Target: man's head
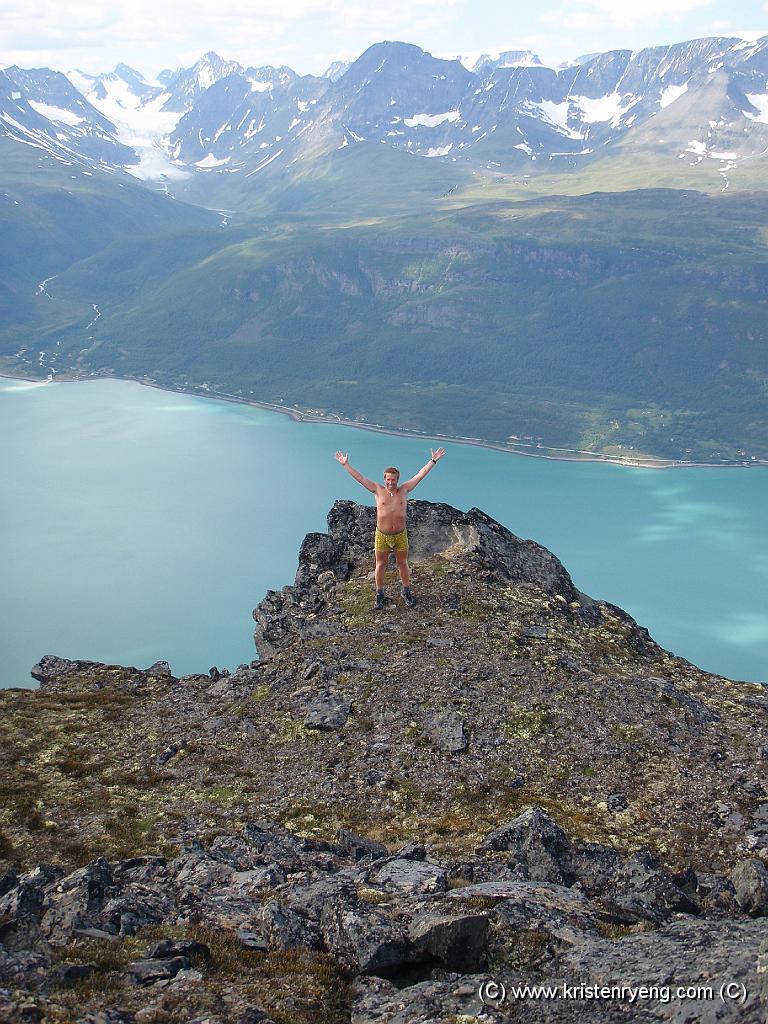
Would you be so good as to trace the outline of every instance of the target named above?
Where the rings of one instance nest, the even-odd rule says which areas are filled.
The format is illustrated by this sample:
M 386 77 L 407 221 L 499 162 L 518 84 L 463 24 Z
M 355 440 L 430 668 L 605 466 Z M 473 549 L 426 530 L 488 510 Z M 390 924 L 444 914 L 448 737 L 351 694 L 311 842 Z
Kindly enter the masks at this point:
M 400 471 L 395 467 L 389 466 L 384 471 L 384 482 L 387 489 L 394 490 L 398 485 Z

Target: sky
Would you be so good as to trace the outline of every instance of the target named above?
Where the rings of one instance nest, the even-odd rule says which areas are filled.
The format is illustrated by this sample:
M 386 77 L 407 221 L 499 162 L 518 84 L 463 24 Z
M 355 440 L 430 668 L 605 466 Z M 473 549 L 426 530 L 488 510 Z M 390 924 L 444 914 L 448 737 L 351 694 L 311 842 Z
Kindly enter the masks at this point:
M 208 49 L 246 66 L 287 65 L 301 74 L 321 74 L 333 60 L 353 60 L 375 41 L 396 40 L 414 43 L 438 57 L 472 56 L 508 49 L 532 50 L 549 66 L 586 54 L 620 48 L 636 50 L 712 35 L 768 36 L 768 0 L 538 0 L 521 4 L 513 0 L 391 0 L 375 3 L 358 0 L 220 0 L 191 3 L 187 0 L 36 0 L 33 18 L 27 0 L 5 0 L 0 29 L 0 66 L 47 67 L 63 70 L 78 68 L 92 74 L 110 70 L 123 61 L 151 80 L 164 68 L 189 67 Z

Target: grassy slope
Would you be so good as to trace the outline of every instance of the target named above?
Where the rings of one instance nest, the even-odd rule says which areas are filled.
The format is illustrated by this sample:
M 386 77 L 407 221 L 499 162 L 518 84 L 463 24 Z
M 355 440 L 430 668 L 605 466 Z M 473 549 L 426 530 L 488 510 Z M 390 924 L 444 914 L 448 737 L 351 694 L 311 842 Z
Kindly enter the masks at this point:
M 764 316 L 768 277 L 761 227 L 768 223 L 768 199 L 761 196 L 710 196 L 655 192 L 538 200 L 521 204 L 493 203 L 382 224 L 239 226 L 223 236 L 211 232 L 158 243 L 154 250 L 123 240 L 76 266 L 49 287 L 57 302 L 72 303 L 85 294 L 103 310 L 93 349 L 83 343 L 83 322 L 72 327 L 65 343 L 88 367 L 150 373 L 169 383 L 209 381 L 234 392 L 330 409 L 388 424 L 500 439 L 512 434 L 542 435 L 548 443 L 574 447 L 631 444 L 661 453 L 678 454 L 689 446 L 702 459 L 744 444 L 768 454 L 763 382 L 767 377 Z
M 124 373 L 149 373 L 167 384 L 207 381 L 235 393 L 325 408 L 389 425 L 500 439 L 512 434 L 542 436 L 547 444 L 608 450 L 617 443 L 661 454 L 736 457 L 739 446 L 768 457 L 766 331 L 768 199 L 760 193 L 713 195 L 668 190 L 514 199 L 515 189 L 501 179 L 475 187 L 464 168 L 364 145 L 333 152 L 287 183 L 279 174 L 249 179 L 236 203 L 251 209 L 226 230 L 184 223 L 146 238 L 120 237 L 69 267 L 48 288 L 55 301 L 34 303 L 34 318 L 21 316 L 26 338 L 45 349 L 55 336 L 71 366 Z M 0 336 L 0 351 L 10 355 L 20 334 L 12 329 Z M 87 332 L 95 302 L 103 315 Z
M 190 228 L 198 230 L 220 223 L 218 216 L 173 200 L 158 192 L 153 192 L 129 178 L 100 172 L 85 173 L 81 166 L 66 164 L 36 148 L 11 143 L 8 139 L 0 139 L 0 234 L 4 240 L 0 252 L 0 324 L 4 330 L 5 349 L 44 328 L 51 316 L 44 298 L 36 297 L 38 284 L 104 248 L 117 239 L 147 239 Z M 85 296 L 78 296 L 73 304 L 57 308 L 55 322 L 64 327 L 91 307 Z

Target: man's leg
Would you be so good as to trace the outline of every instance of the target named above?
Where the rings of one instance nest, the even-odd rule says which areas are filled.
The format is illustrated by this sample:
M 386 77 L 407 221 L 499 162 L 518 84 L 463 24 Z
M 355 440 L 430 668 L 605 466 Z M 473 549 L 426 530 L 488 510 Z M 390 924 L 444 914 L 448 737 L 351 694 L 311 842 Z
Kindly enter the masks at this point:
M 408 554 L 407 550 L 396 550 L 395 554 L 397 566 L 403 587 L 407 587 L 410 586 L 410 574 L 408 562 Z
M 416 602 L 410 588 L 410 574 L 408 562 L 408 550 L 396 550 L 396 559 L 402 585 L 402 592 L 404 601 L 408 607 L 414 607 Z
M 384 587 L 385 573 L 389 555 L 389 551 L 375 551 L 375 583 L 377 591 Z

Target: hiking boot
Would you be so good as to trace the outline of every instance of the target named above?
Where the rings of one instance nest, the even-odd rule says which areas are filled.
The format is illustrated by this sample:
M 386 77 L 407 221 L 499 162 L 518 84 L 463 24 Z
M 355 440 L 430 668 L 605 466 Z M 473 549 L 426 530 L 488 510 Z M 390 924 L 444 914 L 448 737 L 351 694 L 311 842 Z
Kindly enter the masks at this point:
M 376 594 L 374 607 L 376 610 L 380 610 L 385 607 L 386 601 L 385 593 L 383 589 L 377 589 Z
M 411 587 L 402 587 L 402 594 L 405 604 L 409 607 L 414 607 L 416 604 L 416 600 L 410 588 Z

